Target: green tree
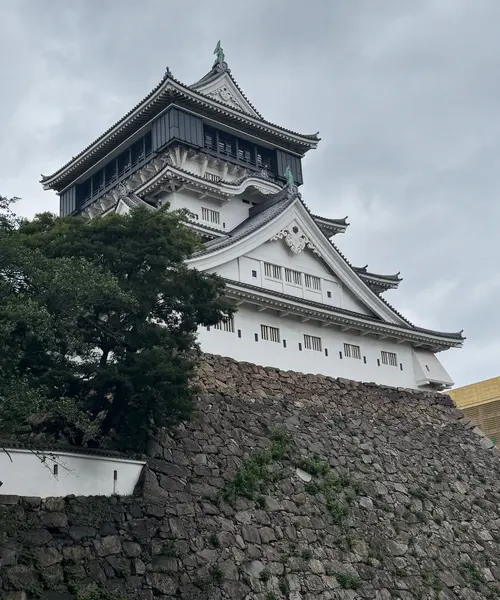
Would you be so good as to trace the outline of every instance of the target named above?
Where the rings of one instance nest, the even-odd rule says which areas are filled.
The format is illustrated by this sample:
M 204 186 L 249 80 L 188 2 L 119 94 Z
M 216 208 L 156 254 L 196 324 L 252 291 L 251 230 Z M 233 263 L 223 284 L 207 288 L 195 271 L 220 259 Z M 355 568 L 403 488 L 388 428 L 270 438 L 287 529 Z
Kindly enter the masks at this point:
M 191 415 L 195 391 L 190 382 L 196 363 L 196 333 L 198 325 L 212 325 L 232 315 L 232 309 L 223 297 L 224 286 L 222 278 L 187 268 L 184 261 L 201 246 L 198 236 L 184 225 L 186 213 L 179 211 L 136 209 L 126 216 L 112 215 L 90 221 L 78 217 L 58 218 L 46 212 L 30 220 L 17 221 L 9 210 L 11 202 L 2 197 L 0 204 L 0 335 L 0 423 L 4 432 L 40 434 L 75 444 L 102 445 L 139 452 L 144 451 L 148 437 L 158 428 L 171 425 Z

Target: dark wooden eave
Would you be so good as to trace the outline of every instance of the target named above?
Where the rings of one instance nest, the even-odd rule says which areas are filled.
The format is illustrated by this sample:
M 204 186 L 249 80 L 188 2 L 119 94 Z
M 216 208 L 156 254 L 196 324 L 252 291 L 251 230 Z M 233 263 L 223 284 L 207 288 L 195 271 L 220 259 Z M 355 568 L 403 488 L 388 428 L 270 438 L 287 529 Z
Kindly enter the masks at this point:
M 213 121 L 223 121 L 226 126 L 260 139 L 271 145 L 282 147 L 300 156 L 304 155 L 308 150 L 316 147 L 319 141 L 318 134 L 308 135 L 300 134 L 267 121 L 250 115 L 236 108 L 197 92 L 175 79 L 168 73 L 151 92 L 123 117 L 77 155 L 50 176 L 42 176 L 41 181 L 44 189 L 62 190 L 133 135 L 150 123 L 171 105 L 175 104 Z

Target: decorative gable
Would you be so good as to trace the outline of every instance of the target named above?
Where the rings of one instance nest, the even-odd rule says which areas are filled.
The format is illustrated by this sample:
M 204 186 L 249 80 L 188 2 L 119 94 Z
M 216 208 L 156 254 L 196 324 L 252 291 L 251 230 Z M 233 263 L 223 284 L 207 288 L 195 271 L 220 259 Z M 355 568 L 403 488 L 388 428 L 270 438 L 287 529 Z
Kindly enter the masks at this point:
M 320 257 L 320 253 L 316 247 L 300 229 L 295 223 L 282 230 L 271 238 L 271 241 L 275 241 L 283 239 L 287 245 L 294 254 L 299 254 L 306 248 L 310 249 L 315 254 Z
M 261 118 L 261 116 L 246 98 L 232 76 L 226 63 L 215 64 L 212 71 L 199 81 L 191 86 L 191 88 L 208 97 L 242 111 L 254 117 Z

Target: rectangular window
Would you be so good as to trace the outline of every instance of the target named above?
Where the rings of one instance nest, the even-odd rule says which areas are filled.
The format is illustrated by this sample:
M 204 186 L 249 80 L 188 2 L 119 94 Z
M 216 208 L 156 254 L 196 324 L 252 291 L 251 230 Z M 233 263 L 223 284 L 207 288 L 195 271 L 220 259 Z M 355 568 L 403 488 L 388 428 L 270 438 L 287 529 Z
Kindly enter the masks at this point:
M 362 359 L 361 358 L 360 346 L 355 345 L 346 343 L 344 343 L 344 353 L 345 357 L 358 359 Z
M 261 324 L 261 338 L 264 340 L 280 343 L 280 333 L 278 328 L 273 327 Z
M 265 262 L 264 265 L 264 271 L 265 277 L 277 280 L 281 280 L 282 278 L 282 271 L 280 266 Z
M 297 271 L 291 269 L 285 268 L 285 281 L 288 283 L 295 285 L 301 285 L 301 272 Z
M 305 283 L 305 287 L 316 291 L 320 291 L 321 289 L 321 281 L 319 277 L 314 276 L 306 274 L 304 275 Z
M 202 207 L 202 220 L 218 225 L 220 224 L 220 212 L 210 209 Z
M 322 338 L 305 334 L 304 335 L 304 345 L 305 349 L 313 350 L 322 352 L 322 346 L 321 339 Z
M 230 319 L 224 320 L 218 323 L 214 326 L 214 328 L 222 331 L 233 333 L 235 332 L 234 324 L 234 320 L 235 319 L 231 318 Z
M 397 357 L 396 353 L 384 351 L 381 351 L 381 355 L 382 363 L 386 365 L 397 367 L 398 366 Z

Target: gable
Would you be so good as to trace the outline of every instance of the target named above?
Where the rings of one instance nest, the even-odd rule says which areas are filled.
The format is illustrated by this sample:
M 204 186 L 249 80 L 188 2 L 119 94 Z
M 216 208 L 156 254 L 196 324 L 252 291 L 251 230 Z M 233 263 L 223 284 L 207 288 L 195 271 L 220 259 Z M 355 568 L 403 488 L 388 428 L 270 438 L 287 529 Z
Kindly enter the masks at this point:
M 238 109 L 254 117 L 261 118 L 257 112 L 251 105 L 238 88 L 228 71 L 223 71 L 220 76 L 206 83 L 202 83 L 194 88 L 198 92 L 208 97 Z
M 241 257 L 250 260 L 256 260 L 249 255 L 269 241 L 298 256 L 306 250 L 321 259 L 330 273 L 336 277 L 346 290 L 350 292 L 343 295 L 353 311 L 364 314 L 372 314 L 388 323 L 407 326 L 407 322 L 368 287 L 341 254 L 323 234 L 298 196 L 292 202 L 286 201 L 278 211 L 279 203 L 270 202 L 267 208 L 237 227 L 226 239 L 208 244 L 206 250 L 188 261 L 189 265 L 201 270 L 217 271 L 219 266 Z
M 376 315 L 351 292 L 327 266 L 322 259 L 311 250 L 307 248 L 297 254 L 291 251 L 283 240 L 273 240 L 264 243 L 247 254 L 234 260 L 219 266 L 216 271 L 225 278 L 297 297 L 348 310 L 372 317 Z M 266 276 L 266 270 L 273 269 L 265 264 L 280 267 L 279 272 L 280 277 Z M 312 281 L 315 277 L 320 281 Z

